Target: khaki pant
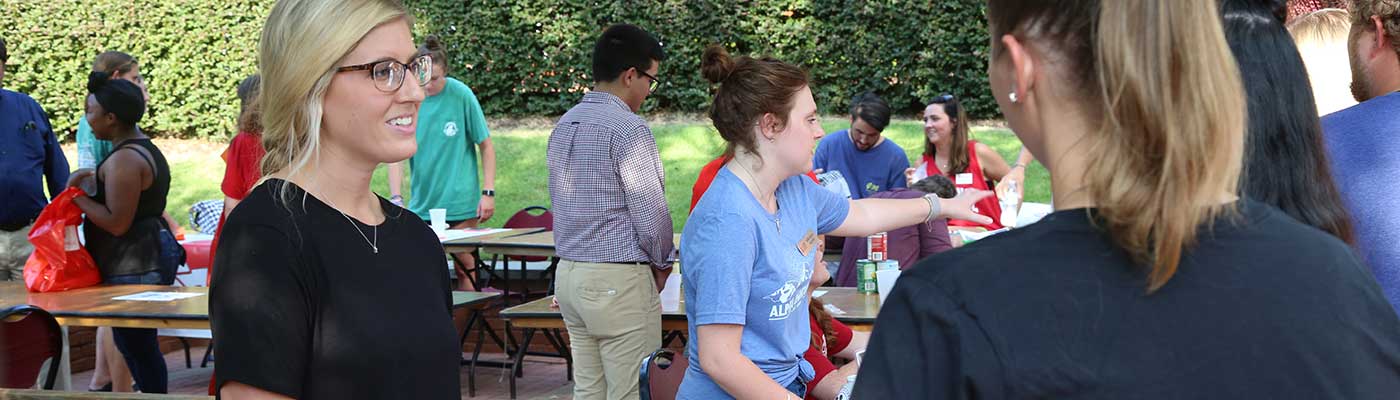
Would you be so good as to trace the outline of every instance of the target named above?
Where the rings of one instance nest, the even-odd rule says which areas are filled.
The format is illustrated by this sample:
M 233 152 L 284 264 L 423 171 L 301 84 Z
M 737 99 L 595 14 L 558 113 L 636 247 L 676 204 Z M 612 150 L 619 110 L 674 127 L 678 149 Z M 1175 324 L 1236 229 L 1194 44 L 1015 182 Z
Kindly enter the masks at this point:
M 562 260 L 558 266 L 555 290 L 565 324 L 570 337 L 570 344 L 574 365 L 574 400 L 612 399 L 638 399 L 639 370 L 642 359 L 661 346 L 661 318 L 659 296 L 648 265 L 590 263 Z
M 23 280 L 22 272 L 25 263 L 34 249 L 27 237 L 32 226 L 32 225 L 13 232 L 0 231 L 0 281 Z

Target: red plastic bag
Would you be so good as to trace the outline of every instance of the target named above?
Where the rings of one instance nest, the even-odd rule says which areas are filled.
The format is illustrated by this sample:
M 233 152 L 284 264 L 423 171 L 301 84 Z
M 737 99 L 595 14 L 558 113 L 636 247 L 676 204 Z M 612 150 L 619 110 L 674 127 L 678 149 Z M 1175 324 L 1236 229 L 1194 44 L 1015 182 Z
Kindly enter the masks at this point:
M 79 188 L 70 187 L 56 197 L 41 213 L 31 229 L 28 238 L 35 250 L 25 263 L 23 273 L 27 289 L 32 292 L 46 292 L 63 291 L 96 285 L 102 280 L 94 261 L 79 241 L 77 229 L 82 222 L 83 212 L 72 200 L 82 192 Z

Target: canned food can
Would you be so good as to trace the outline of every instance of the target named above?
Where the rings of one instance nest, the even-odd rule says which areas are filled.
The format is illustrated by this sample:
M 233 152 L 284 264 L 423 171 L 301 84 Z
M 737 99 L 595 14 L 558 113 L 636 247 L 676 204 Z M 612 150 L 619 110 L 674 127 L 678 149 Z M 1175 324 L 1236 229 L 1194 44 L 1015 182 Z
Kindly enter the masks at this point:
M 898 260 L 885 260 L 883 261 L 877 262 L 877 271 L 894 270 L 898 270 L 900 269 Z
M 870 260 L 863 259 L 856 261 L 857 283 L 857 292 L 862 293 L 875 293 L 877 289 L 875 278 L 875 273 L 877 269 L 877 263 Z
M 887 233 L 882 232 L 877 234 L 871 235 L 867 237 L 868 260 L 873 261 L 883 261 L 887 259 Z

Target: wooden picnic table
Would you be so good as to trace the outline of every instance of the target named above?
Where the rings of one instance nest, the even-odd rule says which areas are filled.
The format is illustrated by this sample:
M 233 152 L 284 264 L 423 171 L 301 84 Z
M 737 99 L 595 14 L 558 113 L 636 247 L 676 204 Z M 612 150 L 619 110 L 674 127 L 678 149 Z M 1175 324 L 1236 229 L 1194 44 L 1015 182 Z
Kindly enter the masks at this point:
M 128 393 L 74 392 L 68 391 L 25 389 L 8 389 L 0 388 L 0 400 L 118 400 L 213 400 L 214 396 L 200 395 Z
M 484 252 L 505 255 L 517 256 L 556 257 L 554 231 L 541 231 L 526 234 L 504 235 L 492 235 L 492 237 L 484 238 L 474 244 Z M 823 258 L 828 261 L 840 261 L 841 249 L 827 250 Z M 682 234 L 677 233 L 673 235 L 673 244 L 679 249 Z
M 841 311 L 841 313 L 832 312 L 834 318 L 849 326 L 854 330 L 869 331 L 873 328 L 874 322 L 879 310 L 878 294 L 872 293 L 860 293 L 849 287 L 823 287 L 816 290 L 822 302 Z M 551 296 L 503 310 L 499 315 L 508 320 L 513 327 L 536 329 L 564 329 L 562 316 L 559 310 L 550 308 L 553 296 Z M 683 331 L 688 329 L 688 323 L 684 308 L 686 300 L 682 299 L 679 308 L 674 311 L 663 311 L 662 318 L 663 330 Z
M 468 251 L 474 248 L 480 247 L 484 242 L 544 231 L 546 228 L 510 228 L 503 231 L 482 235 L 459 239 L 442 241 L 442 245 L 447 252 Z
M 566 328 L 560 311 L 551 307 L 553 296 L 547 297 L 503 310 L 499 315 L 507 321 L 507 329 L 514 327 L 522 329 L 522 340 L 513 355 L 510 377 L 511 399 L 515 394 L 515 379 L 519 373 L 519 369 L 536 331 L 543 330 L 547 340 L 561 352 L 560 356 L 571 362 L 566 343 L 558 332 Z M 828 306 L 828 310 L 834 318 L 849 326 L 852 330 L 871 331 L 880 308 L 878 295 L 874 293 L 858 293 L 855 288 L 845 287 L 821 287 L 813 294 Z M 677 311 L 662 311 L 662 331 L 688 331 L 688 323 L 685 311 L 685 305 L 683 297 Z

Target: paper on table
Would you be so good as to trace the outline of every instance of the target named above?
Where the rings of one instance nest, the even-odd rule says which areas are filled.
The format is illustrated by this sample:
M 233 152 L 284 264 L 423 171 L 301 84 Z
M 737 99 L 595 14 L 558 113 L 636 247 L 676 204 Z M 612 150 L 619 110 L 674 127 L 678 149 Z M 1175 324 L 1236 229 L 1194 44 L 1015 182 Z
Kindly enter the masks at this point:
M 444 242 L 492 234 L 506 231 L 509 229 L 448 229 L 438 234 L 439 239 Z
M 825 290 L 817 290 L 813 292 L 812 297 L 815 298 L 819 298 L 828 292 Z
M 134 301 L 153 301 L 157 302 L 164 301 L 170 301 L 201 296 L 205 293 L 173 292 L 161 292 L 149 291 L 124 296 L 114 297 L 113 300 Z
M 824 309 L 829 313 L 834 315 L 838 315 L 845 314 L 844 310 L 843 310 L 836 306 L 831 304 L 825 304 Z

